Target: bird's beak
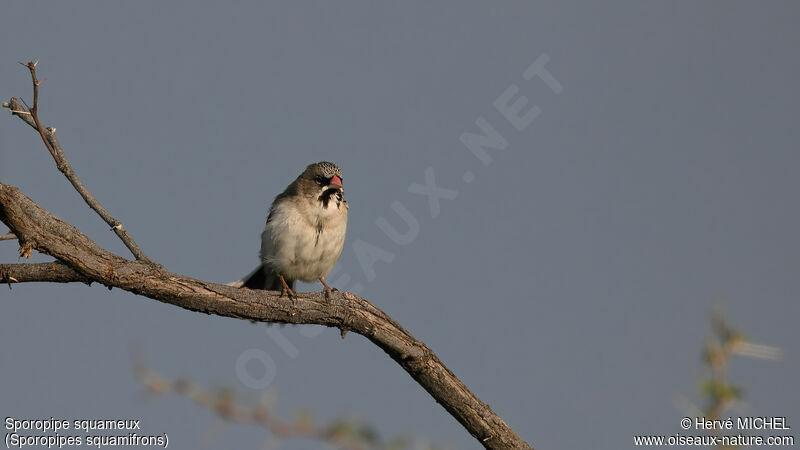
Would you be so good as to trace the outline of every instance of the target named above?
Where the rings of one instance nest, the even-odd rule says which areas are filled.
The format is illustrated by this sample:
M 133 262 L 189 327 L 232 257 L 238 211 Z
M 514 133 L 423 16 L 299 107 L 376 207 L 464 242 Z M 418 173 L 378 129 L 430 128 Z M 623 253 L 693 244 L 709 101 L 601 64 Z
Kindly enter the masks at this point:
M 335 175 L 334 175 L 330 181 L 329 183 L 329 187 L 337 188 L 342 189 L 342 181 L 340 177 Z

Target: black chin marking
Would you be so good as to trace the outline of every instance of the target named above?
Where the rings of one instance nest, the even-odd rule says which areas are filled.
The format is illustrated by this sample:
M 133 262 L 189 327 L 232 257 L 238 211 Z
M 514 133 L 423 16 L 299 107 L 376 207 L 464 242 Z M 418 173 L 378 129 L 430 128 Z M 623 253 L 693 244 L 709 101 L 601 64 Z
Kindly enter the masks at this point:
M 341 203 L 342 198 L 342 194 L 341 190 L 334 188 L 330 188 L 332 189 L 327 189 L 322 193 L 318 199 L 321 201 L 323 208 L 327 209 L 329 203 L 332 198 L 336 198 L 335 199 L 337 206 Z

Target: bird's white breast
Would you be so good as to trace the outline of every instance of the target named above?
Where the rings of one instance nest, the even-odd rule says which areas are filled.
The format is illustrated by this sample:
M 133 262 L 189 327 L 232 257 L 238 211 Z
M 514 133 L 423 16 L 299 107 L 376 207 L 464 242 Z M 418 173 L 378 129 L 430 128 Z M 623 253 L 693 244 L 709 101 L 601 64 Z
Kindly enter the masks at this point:
M 296 280 L 313 281 L 326 276 L 336 263 L 342 250 L 346 232 L 347 216 L 347 202 L 330 202 L 326 209 L 317 203 L 302 201 L 284 201 L 274 205 L 270 218 L 262 235 L 262 245 L 261 254 L 262 262 L 287 278 Z

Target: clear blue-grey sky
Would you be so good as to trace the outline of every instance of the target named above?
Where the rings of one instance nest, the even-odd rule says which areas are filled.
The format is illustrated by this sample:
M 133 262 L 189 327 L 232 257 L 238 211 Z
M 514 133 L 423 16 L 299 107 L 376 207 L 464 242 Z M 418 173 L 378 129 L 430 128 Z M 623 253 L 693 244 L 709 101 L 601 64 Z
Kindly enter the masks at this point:
M 800 428 L 798 325 L 800 284 L 799 148 L 800 8 L 795 2 L 466 2 L 381 4 L 370 2 L 140 2 L 6 2 L 0 9 L 0 96 L 31 98 L 28 72 L 16 62 L 40 59 L 42 120 L 54 127 L 74 167 L 89 188 L 125 225 L 147 254 L 174 272 L 225 283 L 256 266 L 259 237 L 270 201 L 309 163 L 326 159 L 340 164 L 351 209 L 347 242 L 332 281 L 373 301 L 426 343 L 483 400 L 537 449 L 631 449 L 633 435 L 681 433 L 676 397 L 696 401 L 709 312 L 716 303 L 753 341 L 784 348 L 782 362 L 735 358 L 730 377 L 746 388 L 747 407 L 733 415 L 786 416 L 795 430 Z M 402 434 L 464 450 L 480 446 L 381 350 L 359 336 L 313 327 L 273 327 L 194 313 L 101 286 L 29 284 L 0 289 L 0 413 L 3 417 L 138 418 L 145 433 L 169 433 L 171 448 L 261 448 L 268 434 L 255 426 L 220 426 L 214 414 L 178 397 L 148 399 L 132 375 L 128 348 L 138 344 L 150 366 L 167 376 L 185 375 L 202 384 L 234 386 L 245 399 L 257 399 L 263 391 L 236 371 L 243 354 L 273 363 L 268 377 L 252 360 L 244 369 L 277 399 L 277 413 L 287 416 L 308 407 L 321 422 L 337 416 L 370 420 L 385 436 Z M 14 186 L 109 249 L 128 256 L 124 248 L 67 184 L 33 130 L 8 114 L 0 120 L 0 181 Z M 481 132 L 476 122 L 490 125 L 507 144 L 485 164 L 462 143 L 462 134 Z M 506 92 L 509 105 L 524 95 L 521 115 L 536 105 L 540 114 L 514 126 L 494 105 Z M 413 184 L 425 185 L 426 172 L 445 190 L 434 209 Z M 14 241 L 0 243 L 0 262 L 18 261 Z M 285 441 L 283 449 L 328 448 L 312 441 Z M 523 72 L 540 57 L 552 78 Z M 392 205 L 401 205 L 419 228 L 410 232 Z M 369 266 L 356 255 L 366 247 L 380 260 Z

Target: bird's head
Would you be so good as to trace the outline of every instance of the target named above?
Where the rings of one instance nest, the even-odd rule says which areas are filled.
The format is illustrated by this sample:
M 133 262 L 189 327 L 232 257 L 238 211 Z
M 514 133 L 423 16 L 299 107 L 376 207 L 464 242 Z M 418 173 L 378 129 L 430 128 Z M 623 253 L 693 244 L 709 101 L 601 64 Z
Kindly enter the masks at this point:
M 343 193 L 342 171 L 338 166 L 330 162 L 322 161 L 308 166 L 300 176 L 298 180 L 301 185 L 301 189 L 310 197 L 312 197 L 322 202 L 323 206 L 327 208 L 328 203 L 332 198 L 336 201 L 341 202 Z

